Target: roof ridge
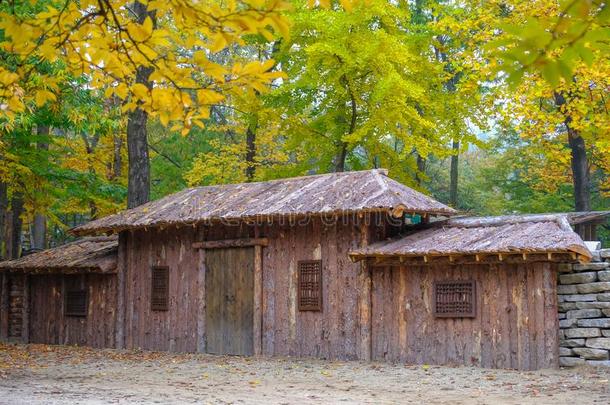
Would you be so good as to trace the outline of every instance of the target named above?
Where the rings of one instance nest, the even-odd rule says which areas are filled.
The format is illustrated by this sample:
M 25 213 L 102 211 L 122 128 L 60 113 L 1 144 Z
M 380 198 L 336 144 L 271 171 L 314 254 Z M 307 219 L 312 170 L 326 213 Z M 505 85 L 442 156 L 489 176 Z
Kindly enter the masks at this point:
M 209 187 L 236 186 L 262 184 L 267 183 L 284 182 L 301 180 L 306 179 L 310 179 L 329 176 L 342 176 L 368 172 L 381 174 L 386 177 L 388 176 L 388 170 L 384 168 L 376 168 L 372 169 L 358 170 L 350 171 L 334 172 L 305 175 L 293 177 L 288 177 L 250 182 L 232 183 L 212 184 L 208 185 L 191 187 L 184 190 L 192 190 L 201 189 Z
M 466 228 L 483 227 L 491 227 L 515 224 L 524 223 L 555 222 L 557 225 L 566 230 L 572 230 L 565 213 L 550 213 L 548 214 L 517 214 L 498 216 L 475 216 L 469 217 L 467 216 L 451 218 L 445 221 L 440 221 L 439 225 L 448 225 L 452 227 L 462 227 Z

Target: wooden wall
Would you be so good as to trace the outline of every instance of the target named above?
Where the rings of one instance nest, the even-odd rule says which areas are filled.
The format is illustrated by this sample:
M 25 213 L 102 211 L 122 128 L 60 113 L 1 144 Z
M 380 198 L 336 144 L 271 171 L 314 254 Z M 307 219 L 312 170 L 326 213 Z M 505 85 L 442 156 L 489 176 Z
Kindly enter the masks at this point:
M 116 275 L 112 274 L 104 275 L 96 274 L 70 275 L 55 274 L 51 275 L 29 275 L 30 292 L 29 331 L 29 339 L 30 343 L 82 345 L 101 348 L 114 347 L 116 314 Z M 72 288 L 88 288 L 88 312 L 86 317 L 64 316 L 65 292 Z
M 360 307 L 359 293 L 362 289 L 359 273 L 361 266 L 350 261 L 347 255 L 348 251 L 360 245 L 360 229 L 356 225 L 342 223 L 325 225 L 321 220 L 314 220 L 306 225 L 298 227 L 267 227 L 264 231 L 269 240 L 269 246 L 263 250 L 263 355 L 284 355 L 333 359 L 361 359 L 361 332 L 360 313 L 367 310 Z M 298 260 L 322 260 L 323 300 L 323 312 L 298 311 L 297 294 L 297 264 Z
M 326 226 L 318 219 L 306 225 L 263 225 L 257 230 L 251 225 L 185 227 L 145 231 L 123 232 L 120 240 L 119 269 L 125 268 L 124 280 L 119 279 L 119 291 L 124 288 L 124 347 L 183 352 L 205 351 L 205 275 L 204 252 L 192 248 L 192 242 L 197 241 L 253 237 L 257 234 L 269 238 L 269 246 L 263 249 L 262 338 L 262 353 L 268 355 L 312 356 L 326 358 L 355 359 L 359 357 L 358 290 L 358 270 L 362 265 L 351 263 L 347 255 L 348 250 L 359 245 L 360 236 L 355 226 L 339 224 Z M 307 312 L 297 313 L 296 290 L 296 270 L 297 260 L 323 259 L 324 295 L 324 313 Z M 150 287 L 151 267 L 156 265 L 169 266 L 169 311 L 150 311 Z
M 373 359 L 412 364 L 459 364 L 496 368 L 534 369 L 558 367 L 558 324 L 557 315 L 556 272 L 549 263 L 534 263 L 514 265 L 477 265 L 434 267 L 373 268 L 372 309 L 373 313 L 372 354 Z M 432 285 L 435 280 L 463 280 L 474 279 L 477 284 L 477 316 L 473 318 L 434 318 L 432 304 Z
M 557 366 L 558 353 L 558 323 L 556 313 L 555 273 L 549 264 L 452 266 L 448 267 L 372 268 L 350 261 L 347 254 L 351 249 L 382 238 L 387 234 L 385 225 L 359 225 L 352 222 L 326 224 L 319 218 L 300 225 L 263 225 L 256 228 L 248 225 L 183 227 L 160 230 L 124 232 L 120 236 L 119 267 L 118 289 L 124 292 L 124 301 L 118 296 L 118 347 L 187 352 L 206 351 L 205 298 L 205 251 L 193 249 L 192 242 L 251 237 L 267 237 L 269 244 L 262 249 L 262 325 L 254 327 L 254 342 L 259 344 L 263 355 L 313 357 L 329 359 L 367 359 L 420 364 L 461 364 L 503 368 L 533 369 Z M 432 316 L 432 284 L 435 279 L 461 279 L 477 279 L 479 313 L 475 319 L 438 319 Z M 319 259 L 323 262 L 323 312 L 299 312 L 297 300 L 297 261 Z M 151 265 L 169 266 L 169 311 L 150 311 Z
M 163 231 L 158 230 L 127 232 L 120 235 L 120 249 L 124 249 L 124 258 L 119 254 L 119 271 L 124 268 L 126 273 L 118 275 L 125 280 L 118 283 L 125 293 L 124 308 L 124 348 L 184 352 L 195 352 L 197 348 L 197 318 L 199 301 L 197 292 L 201 287 L 198 278 L 198 264 L 196 251 L 191 247 L 195 239 L 196 229 L 189 227 L 178 228 L 173 228 Z M 167 311 L 152 311 L 150 299 L 151 289 L 151 268 L 155 265 L 167 265 L 169 269 L 169 305 Z
M 27 287 L 27 276 L 21 273 L 14 273 L 2 272 L 1 278 L 0 295 L 0 338 L 2 341 L 19 342 L 27 342 L 28 336 L 27 337 L 28 330 L 22 326 L 28 321 L 28 303 L 29 291 Z

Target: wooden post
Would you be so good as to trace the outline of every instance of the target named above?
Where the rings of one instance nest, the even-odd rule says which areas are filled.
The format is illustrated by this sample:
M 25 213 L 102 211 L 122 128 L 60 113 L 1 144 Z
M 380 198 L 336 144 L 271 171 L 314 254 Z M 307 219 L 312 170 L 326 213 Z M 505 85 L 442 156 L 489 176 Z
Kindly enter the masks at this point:
M 254 301 L 253 306 L 253 341 L 254 355 L 258 356 L 262 355 L 262 351 L 263 343 L 262 339 L 263 327 L 263 315 L 262 311 L 263 303 L 263 270 L 262 265 L 263 255 L 262 251 L 263 247 L 260 243 L 254 246 L 254 286 L 253 297 Z M 255 225 L 255 239 L 259 239 L 259 229 L 258 225 Z
M 268 242 L 267 238 L 243 238 L 241 239 L 231 239 L 208 241 L 204 241 L 194 242 L 192 245 L 193 248 L 198 249 L 215 249 L 234 248 L 238 247 L 263 246 L 267 246 Z
M 58 328 L 58 340 L 59 344 L 64 345 L 67 343 L 67 323 L 65 315 L 66 307 L 65 309 L 66 303 L 66 295 L 67 291 L 66 284 L 66 277 L 62 275 L 61 279 L 60 292 L 60 318 L 62 321 Z
M 26 344 L 29 343 L 29 324 L 30 302 L 29 296 L 30 290 L 30 278 L 28 274 L 23 274 L 23 285 L 22 318 L 22 343 Z
M 201 353 L 206 352 L 206 249 L 198 249 L 198 272 L 197 281 L 198 285 L 197 300 L 197 351 Z M 206 236 L 205 233 L 205 225 L 200 225 L 196 233 L 197 237 L 197 240 L 204 241 Z
M 121 232 L 119 235 L 119 239 L 117 261 L 117 284 L 116 293 L 117 297 L 116 320 L 115 347 L 118 349 L 125 349 L 125 335 L 124 331 L 125 325 L 125 315 L 126 311 L 125 304 L 126 285 L 125 280 L 127 276 L 127 244 L 129 235 L 128 232 Z
M 8 290 L 9 284 L 9 276 L 6 271 L 3 271 L 2 276 L 0 289 L 1 293 L 0 298 L 0 340 L 4 341 L 8 341 L 8 322 L 9 300 L 9 294 Z
M 367 361 L 371 361 L 372 343 L 372 277 L 370 268 L 367 260 L 362 260 L 359 278 L 360 283 L 359 306 L 360 328 L 360 360 Z M 361 236 L 361 248 L 368 246 L 369 236 L 369 225 L 366 221 L 362 221 L 360 230 Z

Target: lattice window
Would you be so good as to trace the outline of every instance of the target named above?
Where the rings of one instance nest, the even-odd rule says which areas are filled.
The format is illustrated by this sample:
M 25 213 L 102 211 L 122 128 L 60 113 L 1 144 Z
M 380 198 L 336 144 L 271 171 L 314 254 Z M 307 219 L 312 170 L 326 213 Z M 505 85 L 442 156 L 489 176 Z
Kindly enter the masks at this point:
M 64 310 L 66 316 L 78 316 L 83 317 L 87 315 L 87 307 L 88 297 L 87 290 L 75 290 L 71 291 L 67 291 L 65 301 L 65 312 Z
M 322 311 L 322 265 L 320 260 L 310 260 L 308 261 L 298 261 L 298 303 L 300 311 Z
M 156 311 L 168 311 L 169 293 L 169 267 L 152 267 L 151 296 L 151 310 Z
M 463 281 L 459 281 L 448 281 L 436 282 L 434 285 L 434 302 L 435 316 L 440 317 L 476 317 L 476 284 L 474 280 L 469 280 Z

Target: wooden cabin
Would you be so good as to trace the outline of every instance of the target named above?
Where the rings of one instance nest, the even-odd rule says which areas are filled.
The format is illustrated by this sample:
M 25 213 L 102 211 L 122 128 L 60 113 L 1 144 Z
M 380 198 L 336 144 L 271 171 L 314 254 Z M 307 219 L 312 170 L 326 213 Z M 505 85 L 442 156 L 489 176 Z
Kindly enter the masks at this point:
M 502 368 L 532 369 L 558 366 L 556 263 L 588 261 L 590 253 L 562 215 L 499 218 L 449 219 L 456 211 L 389 178 L 383 169 L 301 177 L 256 183 L 195 187 L 73 229 L 76 235 L 118 234 L 116 282 L 116 325 L 114 344 L 119 348 L 244 355 L 315 357 L 327 359 L 388 361 L 415 364 L 460 364 Z
M 114 347 L 115 341 L 116 311 L 116 262 L 118 241 L 115 236 L 103 236 L 82 239 L 59 247 L 28 255 L 16 260 L 0 263 L 2 282 L 0 293 L 1 300 L 0 323 L 0 336 L 3 340 L 27 343 L 62 344 L 69 345 L 75 344 L 96 347 Z

